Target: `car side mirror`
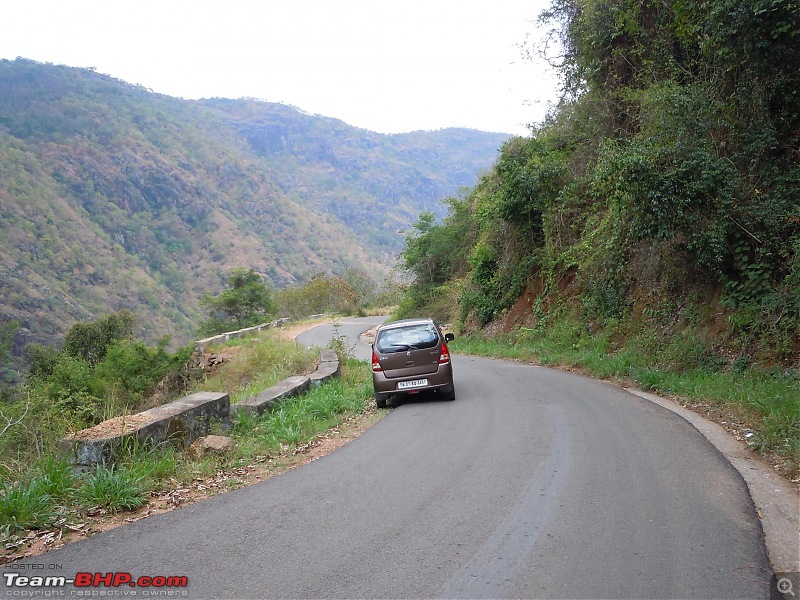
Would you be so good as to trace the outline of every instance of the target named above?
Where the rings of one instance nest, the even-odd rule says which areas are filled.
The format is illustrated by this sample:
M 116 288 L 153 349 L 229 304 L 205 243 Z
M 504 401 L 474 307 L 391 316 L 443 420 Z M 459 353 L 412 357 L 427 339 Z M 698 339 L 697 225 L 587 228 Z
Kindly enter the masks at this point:
M 444 337 L 447 342 L 453 341 L 455 338 L 454 334 L 450 333 L 446 333 Z

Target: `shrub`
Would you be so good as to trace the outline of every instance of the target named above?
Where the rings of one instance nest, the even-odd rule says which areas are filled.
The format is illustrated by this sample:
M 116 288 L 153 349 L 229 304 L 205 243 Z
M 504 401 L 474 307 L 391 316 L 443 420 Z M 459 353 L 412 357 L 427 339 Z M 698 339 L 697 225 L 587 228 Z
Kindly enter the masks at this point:
M 191 355 L 191 347 L 185 347 L 173 355 L 165 351 L 165 339 L 154 349 L 140 341 L 132 340 L 123 340 L 113 345 L 102 362 L 96 366 L 95 378 L 106 391 L 114 389 L 123 391 L 135 399 L 151 391 L 153 387 L 169 373 L 181 369 Z
M 7 538 L 14 533 L 29 529 L 43 529 L 48 527 L 61 515 L 53 506 L 52 497 L 48 494 L 45 482 L 39 478 L 16 483 L 4 482 L 0 488 L 0 532 Z
M 55 500 L 62 501 L 69 499 L 74 493 L 74 488 L 76 480 L 73 471 L 73 466 L 68 458 L 56 455 L 46 455 L 37 462 L 33 471 L 37 475 L 39 483 L 45 493 Z
M 62 351 L 67 355 L 81 359 L 89 365 L 93 366 L 103 359 L 111 345 L 118 341 L 131 336 L 135 322 L 135 316 L 129 310 L 123 310 L 117 313 L 108 314 L 92 322 L 80 322 L 73 325 L 65 337 Z
M 327 313 L 346 314 L 354 314 L 358 312 L 361 300 L 364 296 L 357 291 L 348 279 L 341 277 L 333 277 L 318 275 L 302 286 L 284 289 L 275 296 L 282 315 L 298 318 L 306 317 L 310 315 Z M 365 288 L 367 284 L 362 280 L 352 281 L 360 288 Z
M 76 495 L 79 502 L 87 507 L 100 507 L 112 512 L 137 509 L 146 503 L 146 494 L 142 484 L 143 476 L 127 468 L 114 466 L 109 467 L 101 466 L 92 474 L 87 475 L 81 487 L 77 490 Z

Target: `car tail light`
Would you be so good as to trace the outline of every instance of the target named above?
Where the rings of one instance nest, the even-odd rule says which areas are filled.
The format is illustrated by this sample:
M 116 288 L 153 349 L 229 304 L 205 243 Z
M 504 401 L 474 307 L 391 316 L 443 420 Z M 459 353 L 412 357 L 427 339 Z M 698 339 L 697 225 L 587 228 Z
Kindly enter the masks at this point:
M 440 364 L 446 364 L 450 362 L 450 357 L 448 348 L 446 342 L 443 342 L 441 348 L 440 356 L 438 362 Z
M 375 352 L 373 350 L 372 357 L 372 368 L 373 372 L 379 372 L 383 371 L 383 369 L 381 365 Z

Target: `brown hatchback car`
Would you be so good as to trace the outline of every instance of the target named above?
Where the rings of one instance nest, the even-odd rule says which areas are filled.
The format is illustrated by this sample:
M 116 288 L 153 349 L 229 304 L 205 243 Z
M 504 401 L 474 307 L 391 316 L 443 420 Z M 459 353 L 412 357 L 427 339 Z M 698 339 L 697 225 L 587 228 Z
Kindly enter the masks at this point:
M 410 319 L 382 324 L 377 331 L 372 348 L 372 370 L 376 405 L 380 408 L 385 407 L 388 399 L 392 394 L 403 394 L 416 393 L 426 390 L 434 390 L 446 400 L 455 400 L 455 394 L 452 365 L 447 343 L 455 338 L 451 333 L 443 334 L 438 325 L 431 319 Z

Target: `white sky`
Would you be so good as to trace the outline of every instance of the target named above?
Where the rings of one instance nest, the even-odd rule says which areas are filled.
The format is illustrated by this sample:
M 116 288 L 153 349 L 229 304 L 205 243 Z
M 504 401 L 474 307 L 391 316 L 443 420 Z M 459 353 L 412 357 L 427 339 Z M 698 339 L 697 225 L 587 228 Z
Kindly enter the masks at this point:
M 550 0 L 85 0 L 4 0 L 0 20 L 0 59 L 22 57 L 69 66 L 88 67 L 160 93 L 186 98 L 221 97 L 251 97 L 294 105 L 306 111 L 340 119 L 352 125 L 385 133 L 456 126 L 525 135 L 527 123 L 540 121 L 555 95 L 555 77 L 543 64 L 524 59 L 519 46 L 536 33 L 535 19 Z

